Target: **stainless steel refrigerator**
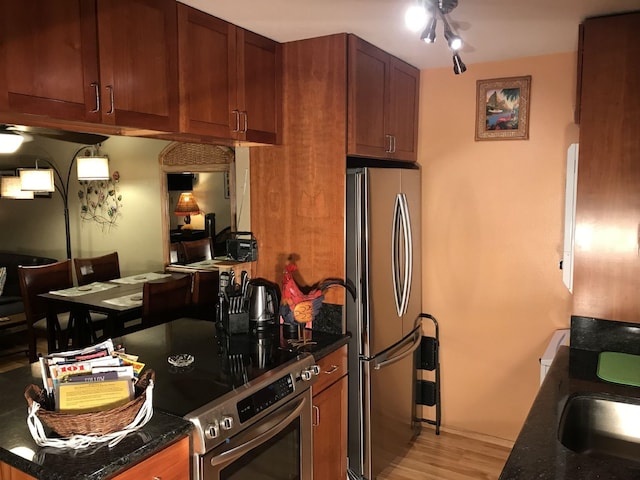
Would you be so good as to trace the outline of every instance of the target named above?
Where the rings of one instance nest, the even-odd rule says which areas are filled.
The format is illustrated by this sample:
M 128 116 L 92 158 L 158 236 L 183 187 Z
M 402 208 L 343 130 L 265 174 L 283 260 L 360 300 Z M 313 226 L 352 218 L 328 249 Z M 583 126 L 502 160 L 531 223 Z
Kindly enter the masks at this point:
M 419 433 L 420 423 L 415 421 L 415 392 L 416 374 L 414 353 L 420 344 L 421 336 L 420 314 L 421 310 L 421 189 L 420 170 L 414 164 L 398 164 L 407 168 L 393 167 L 369 167 L 347 168 L 346 232 L 347 236 L 347 276 L 356 288 L 356 299 L 346 299 L 347 329 L 352 335 L 349 358 L 349 422 L 348 457 L 350 478 L 373 480 L 395 458 L 405 454 L 413 437 Z

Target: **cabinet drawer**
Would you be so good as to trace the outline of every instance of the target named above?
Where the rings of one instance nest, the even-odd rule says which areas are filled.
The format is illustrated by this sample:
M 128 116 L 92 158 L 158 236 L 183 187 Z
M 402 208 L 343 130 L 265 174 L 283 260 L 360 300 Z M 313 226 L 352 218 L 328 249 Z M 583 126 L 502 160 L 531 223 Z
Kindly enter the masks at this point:
M 321 392 L 340 378 L 347 374 L 348 369 L 347 364 L 347 345 L 344 346 L 319 360 L 318 364 L 321 370 L 318 381 L 313 385 L 312 390 L 313 396 Z
M 112 480 L 153 480 L 157 479 L 166 480 L 183 480 L 188 479 L 190 475 L 189 454 L 189 437 L 184 438 L 143 461 L 135 465 L 131 468 L 112 478 Z

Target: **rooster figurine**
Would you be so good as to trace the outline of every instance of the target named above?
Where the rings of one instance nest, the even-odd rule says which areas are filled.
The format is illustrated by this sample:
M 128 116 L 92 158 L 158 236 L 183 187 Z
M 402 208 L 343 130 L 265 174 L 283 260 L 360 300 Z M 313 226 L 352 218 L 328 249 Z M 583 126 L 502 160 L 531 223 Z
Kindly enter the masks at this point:
M 347 289 L 355 299 L 355 291 L 351 285 L 340 279 L 326 279 L 312 286 L 306 294 L 297 284 L 293 276 L 294 272 L 298 269 L 295 263 L 291 262 L 285 266 L 282 284 L 282 298 L 280 308 L 280 314 L 286 324 L 300 327 L 307 323 L 313 321 L 321 307 L 324 300 L 324 293 L 330 288 L 336 286 L 341 286 Z M 298 343 L 305 344 L 309 343 L 302 337 Z

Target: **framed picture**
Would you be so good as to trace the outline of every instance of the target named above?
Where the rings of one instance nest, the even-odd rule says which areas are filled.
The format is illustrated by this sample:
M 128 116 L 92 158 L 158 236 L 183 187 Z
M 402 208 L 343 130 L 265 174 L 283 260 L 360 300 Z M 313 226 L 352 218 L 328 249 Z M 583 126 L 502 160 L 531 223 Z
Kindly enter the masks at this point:
M 531 76 L 502 78 L 477 81 L 477 104 L 475 140 L 507 140 L 514 139 L 525 140 L 529 138 L 529 109 Z

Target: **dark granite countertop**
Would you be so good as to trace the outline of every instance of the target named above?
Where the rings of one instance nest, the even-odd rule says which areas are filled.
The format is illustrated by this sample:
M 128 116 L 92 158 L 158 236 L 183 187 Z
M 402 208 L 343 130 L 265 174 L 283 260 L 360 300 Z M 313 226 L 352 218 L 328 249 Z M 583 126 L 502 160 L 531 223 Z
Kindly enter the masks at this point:
M 539 391 L 502 472 L 499 480 L 563 479 L 580 480 L 600 479 L 615 480 L 640 479 L 640 462 L 605 456 L 577 453 L 564 446 L 558 438 L 558 428 L 565 404 L 570 397 L 581 394 L 601 394 L 640 400 L 640 388 L 612 383 L 599 379 L 596 373 L 598 356 L 601 351 L 619 351 L 636 354 L 639 347 L 635 345 L 640 329 L 640 325 L 574 317 L 572 321 L 571 347 L 561 346 Z
M 8 464 L 38 479 L 48 480 L 103 479 L 134 463 L 155 453 L 181 437 L 189 434 L 193 425 L 184 419 L 156 410 L 151 421 L 137 432 L 128 435 L 117 445 L 110 449 L 105 445 L 92 447 L 77 451 L 38 447 L 31 436 L 26 423 L 27 413 L 27 404 L 23 394 L 24 388 L 30 384 L 41 385 L 38 363 L 33 365 L 16 369 L 0 375 L 0 404 L 2 408 L 0 414 L 0 461 Z
M 38 479 L 49 480 L 103 479 L 151 455 L 172 443 L 179 438 L 190 433 L 192 424 L 178 416 L 154 408 L 154 415 L 150 422 L 137 432 L 128 435 L 117 445 L 110 449 L 105 445 L 87 448 L 76 452 L 50 448 L 42 448 L 37 446 L 31 436 L 26 423 L 27 411 L 27 404 L 23 394 L 25 387 L 30 384 L 41 385 L 39 365 L 35 364 L 0 374 L 0 460 Z M 302 349 L 309 352 L 318 360 L 348 343 L 350 335 L 314 331 L 307 331 L 307 337 L 313 342 Z M 176 322 L 204 322 L 200 320 L 182 319 Z

